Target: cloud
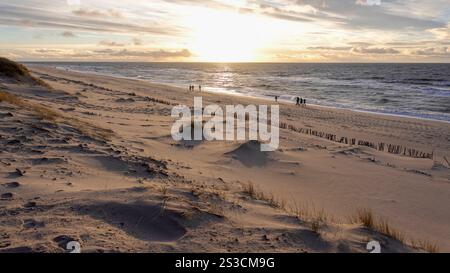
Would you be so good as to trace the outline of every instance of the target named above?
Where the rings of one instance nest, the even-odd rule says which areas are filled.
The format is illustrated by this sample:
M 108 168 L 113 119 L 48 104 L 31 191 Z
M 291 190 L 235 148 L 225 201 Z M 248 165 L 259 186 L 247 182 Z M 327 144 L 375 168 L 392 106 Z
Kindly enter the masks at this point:
M 450 23 L 445 27 L 441 28 L 437 28 L 429 29 L 428 31 L 433 34 L 436 38 L 436 39 L 441 40 L 450 40 Z
M 207 20 L 202 20 L 202 15 L 211 11 L 238 14 L 242 17 L 249 16 L 263 28 L 267 27 L 267 41 L 261 42 L 261 58 L 265 61 L 278 61 L 276 55 L 291 60 L 323 61 L 356 60 L 369 61 L 384 60 L 427 60 L 434 61 L 447 60 L 450 43 L 450 27 L 447 6 L 448 0 L 421 1 L 417 0 L 238 0 L 205 0 L 111 1 L 97 0 L 83 1 L 82 5 L 78 5 L 77 1 L 71 1 L 75 6 L 68 5 L 68 1 L 54 0 L 41 1 L 33 0 L 1 0 L 0 5 L 0 41 L 0 49 L 22 56 L 50 56 L 55 58 L 72 57 L 91 59 L 138 59 L 160 60 L 182 58 L 195 59 L 203 53 L 195 43 L 199 32 L 191 17 L 196 17 L 200 23 L 208 24 Z M 24 38 L 22 44 L 19 37 L 13 41 L 19 48 L 11 46 L 7 35 L 10 30 L 17 31 L 25 37 L 41 38 L 45 34 L 45 46 L 59 48 L 59 37 L 78 37 L 65 42 L 77 42 L 74 50 L 61 50 L 57 52 L 25 52 L 25 49 L 34 48 L 36 41 Z M 143 47 L 144 41 L 152 41 L 153 50 Z M 187 49 L 183 50 L 173 49 L 174 46 L 192 48 L 192 53 Z M 98 37 L 99 44 L 92 45 L 92 37 Z M 216 25 L 211 24 L 211 32 Z M 265 52 L 278 52 L 274 54 Z
M 79 16 L 94 17 L 101 16 L 105 15 L 103 13 L 97 10 L 91 10 L 83 8 L 81 8 L 77 10 L 73 10 L 72 13 Z
M 61 36 L 68 38 L 76 37 L 76 36 L 73 32 L 69 31 L 65 31 L 61 33 Z
M 47 54 L 52 53 L 52 54 L 57 53 L 61 53 L 61 50 L 55 49 L 47 49 L 44 48 L 40 49 L 35 49 L 34 52 L 43 54 Z
M 382 2 L 381 0 L 356 0 L 356 4 L 360 5 L 373 6 L 380 6 Z
M 112 50 L 102 51 L 95 51 L 98 53 L 105 53 L 111 56 L 118 57 L 145 57 L 155 59 L 162 59 L 183 58 L 187 58 L 192 56 L 191 52 L 189 50 L 185 49 L 184 49 L 177 51 L 158 50 L 156 51 L 143 51 L 123 49 L 124 50 L 116 51 Z
M 368 47 L 374 45 L 373 43 L 367 42 L 350 42 L 347 44 L 357 47 Z
M 135 37 L 134 39 L 133 37 L 133 44 L 137 46 L 142 45 L 143 45 L 143 41 L 139 38 Z
M 352 49 L 352 47 L 350 46 L 333 47 L 325 46 L 319 46 L 317 47 L 310 47 L 306 48 L 309 50 L 330 51 L 348 51 Z
M 122 47 L 126 45 L 122 43 L 119 43 L 112 41 L 103 40 L 101 41 L 97 44 L 101 46 L 116 47 Z
M 236 6 L 231 5 L 231 4 L 213 0 L 164 0 L 164 2 L 181 5 L 188 5 L 190 6 L 195 5 L 209 8 L 214 9 L 228 10 L 232 10 L 236 9 Z
M 91 60 L 131 60 L 142 61 L 140 60 L 153 61 L 180 61 L 192 56 L 191 52 L 187 49 L 171 50 L 166 50 L 162 49 L 158 50 L 141 50 L 119 49 L 106 48 L 104 49 L 91 49 L 87 48 L 83 49 L 79 48 L 78 49 L 56 48 L 44 48 L 9 50 L 5 54 L 0 47 L 0 54 L 4 55 L 9 53 L 29 59 L 34 59 L 39 60 L 43 59 L 52 60 L 64 60 L 68 59 Z
M 75 31 L 101 32 L 116 33 L 141 33 L 157 35 L 176 35 L 180 33 L 180 29 L 167 25 L 161 25 L 148 19 L 139 21 L 139 25 L 130 20 L 123 21 L 112 17 L 111 13 L 102 13 L 108 15 L 102 16 L 93 16 L 96 12 L 84 12 L 85 16 L 82 16 L 71 13 L 66 13 L 54 10 L 21 5 L 16 4 L 0 3 L 0 25 L 26 27 L 40 29 L 59 29 Z M 92 16 L 86 16 L 91 13 Z
M 81 5 L 81 0 L 68 0 L 66 1 L 69 6 L 77 6 Z
M 388 30 L 412 29 L 423 30 L 441 27 L 445 25 L 442 21 L 436 20 L 432 18 L 419 17 L 407 12 L 394 11 L 390 9 L 393 3 L 401 0 L 393 0 L 389 1 L 389 5 L 380 0 L 380 5 L 376 5 L 377 0 L 289 0 L 298 5 L 307 5 L 312 7 L 318 11 L 313 15 L 309 15 L 309 18 L 314 18 L 318 22 L 333 22 L 339 24 L 335 27 L 340 27 L 350 29 L 362 29 L 367 28 L 371 29 Z M 278 11 L 283 12 L 279 8 Z M 407 3 L 402 4 L 407 5 Z
M 410 53 L 414 55 L 425 56 L 433 56 L 450 57 L 450 48 L 448 47 L 428 47 L 430 48 L 418 49 L 413 51 Z
M 120 12 L 116 10 L 110 9 L 106 11 L 103 11 L 95 9 L 80 8 L 76 10 L 71 11 L 73 12 L 72 13 L 79 16 L 90 17 L 108 17 L 119 18 L 123 17 L 121 13 Z
M 372 47 L 368 48 L 360 47 L 356 47 L 351 49 L 351 51 L 355 53 L 366 54 L 397 54 L 401 53 L 400 51 L 393 48 L 388 48 Z

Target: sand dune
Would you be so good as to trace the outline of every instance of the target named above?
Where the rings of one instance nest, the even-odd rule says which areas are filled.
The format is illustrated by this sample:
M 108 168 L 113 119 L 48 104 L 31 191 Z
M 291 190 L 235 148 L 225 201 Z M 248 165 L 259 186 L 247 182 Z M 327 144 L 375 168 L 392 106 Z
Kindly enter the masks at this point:
M 236 149 L 226 154 L 232 156 L 232 158 L 237 160 L 248 167 L 258 166 L 256 167 L 263 167 L 270 159 L 268 152 L 261 151 L 261 143 L 258 141 L 249 141 L 242 144 Z
M 33 75 L 51 85 L 51 89 L 32 83 L 18 83 L 2 79 L 1 91 L 15 96 L 27 104 L 0 101 L 0 194 L 0 252 L 64 252 L 67 241 L 78 240 L 85 252 L 365 252 L 368 240 L 380 240 L 384 252 L 411 252 L 433 250 L 433 244 L 438 244 L 441 251 L 450 251 L 450 205 L 450 167 L 444 160 L 450 156 L 450 125 L 445 123 L 376 115 L 317 107 L 300 108 L 290 105 L 281 105 L 281 120 L 293 128 L 308 128 L 351 138 L 394 144 L 434 153 L 433 159 L 417 158 L 381 151 L 362 145 L 345 144 L 286 128 L 281 130 L 281 149 L 270 153 L 260 152 L 259 142 L 219 142 L 177 143 L 169 137 L 173 121 L 170 117 L 171 107 L 179 103 L 191 105 L 193 94 L 177 88 L 139 81 L 62 71 L 46 67 L 32 67 Z M 422 239 L 421 244 L 394 234 L 384 234 L 381 226 L 362 224 L 361 219 L 351 220 L 359 208 L 369 208 L 409 238 Z M 204 103 L 232 104 L 267 103 L 256 99 L 202 93 Z M 52 115 L 43 115 L 41 106 L 52 111 Z

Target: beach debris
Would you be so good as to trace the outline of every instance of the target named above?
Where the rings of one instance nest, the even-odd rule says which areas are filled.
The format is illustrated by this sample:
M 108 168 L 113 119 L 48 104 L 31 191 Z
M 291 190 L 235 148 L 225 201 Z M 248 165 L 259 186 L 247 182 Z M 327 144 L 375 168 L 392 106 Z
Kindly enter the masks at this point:
M 407 171 L 410 171 L 408 172 L 414 173 L 420 175 L 429 176 L 427 177 L 432 177 L 432 175 L 423 171 L 419 170 L 411 169 Z
M 18 176 L 24 176 L 26 172 L 26 171 L 18 169 L 17 167 L 15 171 L 16 172 L 12 173 Z
M 443 158 L 444 160 L 447 164 L 450 169 L 450 163 L 448 159 L 444 156 Z

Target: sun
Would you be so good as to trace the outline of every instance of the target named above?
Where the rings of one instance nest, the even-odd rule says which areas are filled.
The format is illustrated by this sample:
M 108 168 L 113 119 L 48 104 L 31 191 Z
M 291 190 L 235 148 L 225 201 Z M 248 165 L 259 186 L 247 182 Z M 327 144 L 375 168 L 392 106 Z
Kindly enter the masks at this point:
M 221 11 L 216 11 L 208 9 L 200 9 L 190 15 L 188 20 L 188 24 L 192 30 L 192 34 L 193 42 L 191 48 L 195 55 L 198 61 L 213 62 L 236 62 L 255 61 L 258 57 L 258 50 L 263 48 L 266 38 L 263 33 L 264 27 L 264 22 L 259 18 L 245 14 Z

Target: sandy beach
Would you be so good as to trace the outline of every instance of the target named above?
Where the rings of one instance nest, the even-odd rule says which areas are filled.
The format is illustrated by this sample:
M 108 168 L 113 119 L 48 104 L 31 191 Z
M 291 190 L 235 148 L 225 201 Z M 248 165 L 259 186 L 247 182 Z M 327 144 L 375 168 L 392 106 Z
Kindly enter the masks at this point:
M 27 105 L 0 101 L 0 252 L 64 252 L 67 241 L 79 241 L 83 252 L 367 252 L 366 243 L 374 239 L 381 242 L 383 252 L 419 252 L 436 250 L 450 252 L 450 128 L 450 123 L 390 116 L 314 106 L 301 107 L 280 103 L 280 148 L 273 152 L 260 152 L 259 142 L 201 141 L 190 143 L 173 141 L 170 132 L 172 124 L 171 109 L 178 104 L 192 105 L 194 96 L 202 96 L 204 104 L 241 105 L 276 103 L 254 98 L 201 92 L 142 81 L 79 73 L 40 66 L 31 66 L 32 75 L 48 84 L 50 88 L 31 82 L 14 82 L 3 77 L 0 82 L 0 90 L 15 96 Z M 374 216 L 374 224 L 367 223 L 362 216 Z

